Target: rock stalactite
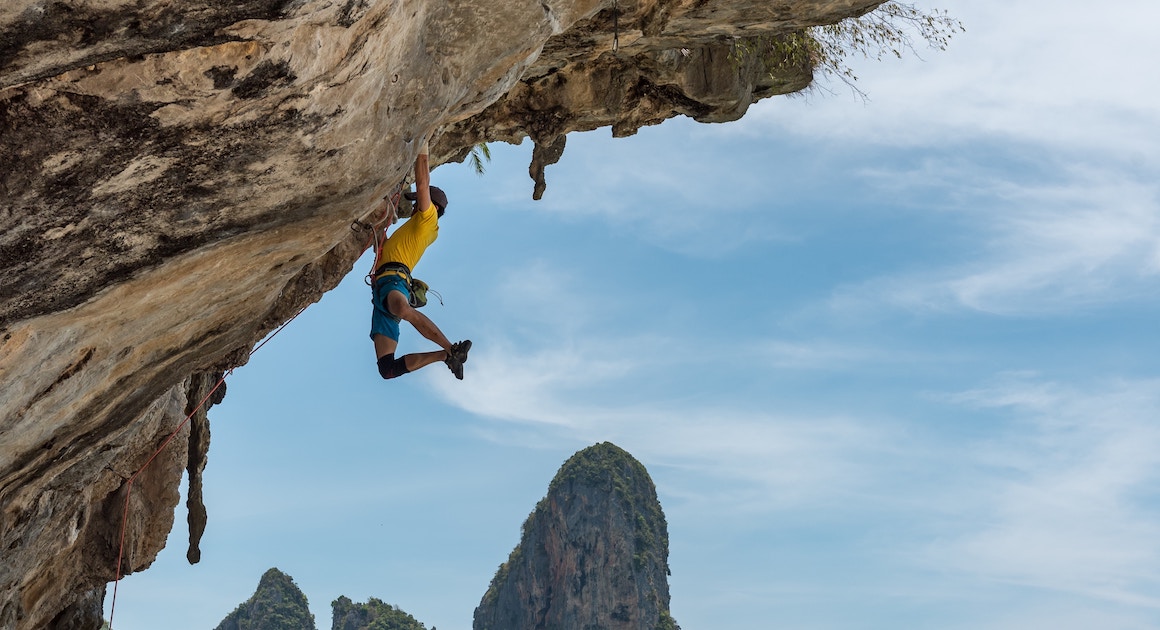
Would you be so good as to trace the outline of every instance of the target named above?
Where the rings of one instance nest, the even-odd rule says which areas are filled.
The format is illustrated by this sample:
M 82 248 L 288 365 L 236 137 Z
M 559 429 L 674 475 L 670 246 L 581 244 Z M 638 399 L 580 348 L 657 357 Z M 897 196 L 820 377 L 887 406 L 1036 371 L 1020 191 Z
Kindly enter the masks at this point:
M 535 142 L 529 173 L 535 182 L 533 197 L 536 201 L 541 199 L 546 187 L 545 171 L 547 166 L 558 162 L 562 157 L 566 143 L 567 134 L 560 134 L 547 143 Z
M 208 461 L 208 450 L 210 438 L 210 428 L 208 420 L 208 410 L 210 406 L 220 403 L 224 398 L 226 391 L 223 373 L 202 373 L 193 376 L 187 395 L 187 405 L 186 412 L 189 419 L 189 439 L 186 471 L 188 480 L 187 501 L 187 520 L 189 531 L 189 544 L 187 552 L 187 559 L 192 565 L 200 561 L 200 540 L 204 532 L 208 517 L 203 498 L 202 474 Z
M 10 0 L 0 5 L 0 436 L 0 628 L 97 628 L 104 585 L 114 578 L 125 482 L 181 420 L 200 377 L 244 364 L 255 341 L 340 282 L 366 244 L 350 227 L 405 175 L 423 138 L 432 137 L 435 163 L 461 156 L 478 142 L 534 140 L 547 145 L 570 131 L 609 126 L 618 137 L 679 114 L 714 123 L 737 118 L 758 98 L 803 88 L 810 80 L 809 67 L 767 69 L 758 60 L 731 55 L 735 39 L 784 34 L 869 11 L 882 0 L 471 0 L 451 3 L 420 0 L 247 0 L 226 4 L 201 0 Z M 204 427 L 196 429 L 192 463 L 186 434 L 133 485 L 123 570 L 148 568 L 172 526 L 182 470 L 204 466 Z

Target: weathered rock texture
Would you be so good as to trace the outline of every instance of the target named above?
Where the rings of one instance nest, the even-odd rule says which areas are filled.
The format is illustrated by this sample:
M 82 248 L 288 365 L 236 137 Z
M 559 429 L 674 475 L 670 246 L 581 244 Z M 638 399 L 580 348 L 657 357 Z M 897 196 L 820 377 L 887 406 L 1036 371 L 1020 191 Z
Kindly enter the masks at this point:
M 271 568 L 263 575 L 253 596 L 241 604 L 220 623 L 215 630 L 316 630 L 315 620 L 309 609 L 307 598 L 294 582 L 291 577 L 275 568 Z
M 0 10 L 0 628 L 97 628 L 104 585 L 115 577 L 126 482 L 184 417 L 218 374 L 245 362 L 255 341 L 336 285 L 361 253 L 366 238 L 349 227 L 408 172 L 421 138 L 432 135 L 435 162 L 458 159 L 477 141 L 519 141 L 527 135 L 543 146 L 532 174 L 557 158 L 566 131 L 610 126 L 618 136 L 681 113 L 709 122 L 738 118 L 755 98 L 804 87 L 810 68 L 766 68 L 752 59 L 729 59 L 733 39 L 776 35 L 866 12 L 882 0 L 311 0 L 4 0 Z M 171 528 L 182 470 L 201 471 L 208 433 L 195 425 L 192 456 L 187 429 L 132 485 L 123 572 L 148 568 Z M 191 515 L 195 530 L 206 517 Z
M 522 541 L 499 569 L 474 616 L 474 630 L 504 630 L 516 628 L 539 630 L 559 628 L 618 630 L 671 630 L 678 627 L 669 614 L 667 525 L 651 479 L 643 465 L 626 452 L 610 443 L 601 443 L 578 452 L 563 465 L 550 485 L 547 494 L 524 523 Z

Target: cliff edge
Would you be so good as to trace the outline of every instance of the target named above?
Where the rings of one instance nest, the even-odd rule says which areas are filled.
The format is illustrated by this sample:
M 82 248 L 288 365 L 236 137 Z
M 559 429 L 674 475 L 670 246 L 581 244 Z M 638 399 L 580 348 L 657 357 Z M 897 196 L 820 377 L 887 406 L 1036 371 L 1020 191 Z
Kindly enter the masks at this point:
M 541 195 L 544 166 L 559 158 L 567 131 L 610 127 L 617 136 L 680 114 L 710 123 L 737 119 L 755 99 L 802 89 L 812 78 L 809 65 L 768 66 L 760 60 L 735 56 L 737 42 L 785 35 L 870 11 L 883 0 L 467 0 L 452 3 L 417 0 L 103 0 L 7 0 L 0 4 L 0 436 L 0 629 L 98 628 L 107 582 L 150 566 L 172 526 L 183 470 L 192 474 L 190 561 L 207 517 L 196 501 L 209 435 L 204 409 L 193 411 L 223 373 L 245 362 L 256 342 L 337 284 L 362 253 L 366 239 L 349 228 L 407 173 L 423 137 L 431 137 L 434 163 L 460 159 L 479 141 L 536 142 L 531 172 Z M 193 412 L 192 423 L 130 484 L 158 447 Z

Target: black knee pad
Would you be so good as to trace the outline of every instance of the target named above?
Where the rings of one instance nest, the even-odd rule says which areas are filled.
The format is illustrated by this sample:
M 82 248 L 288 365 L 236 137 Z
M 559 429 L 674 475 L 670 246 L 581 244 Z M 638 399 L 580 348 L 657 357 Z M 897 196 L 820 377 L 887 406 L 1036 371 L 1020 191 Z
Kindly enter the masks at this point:
M 394 353 L 390 353 L 379 358 L 377 362 L 379 373 L 383 379 L 391 379 L 400 376 L 409 372 L 406 366 L 406 363 L 403 357 L 395 358 Z

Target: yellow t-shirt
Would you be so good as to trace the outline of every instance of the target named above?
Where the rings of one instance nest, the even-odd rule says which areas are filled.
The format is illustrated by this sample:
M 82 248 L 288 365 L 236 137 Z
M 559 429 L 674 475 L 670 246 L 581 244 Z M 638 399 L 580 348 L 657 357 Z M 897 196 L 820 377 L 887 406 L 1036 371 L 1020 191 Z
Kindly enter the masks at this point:
M 375 269 L 387 262 L 398 262 L 404 264 L 413 272 L 426 249 L 438 238 L 438 217 L 437 208 L 432 204 L 426 211 L 416 212 L 388 238 L 382 247 L 375 264 Z

